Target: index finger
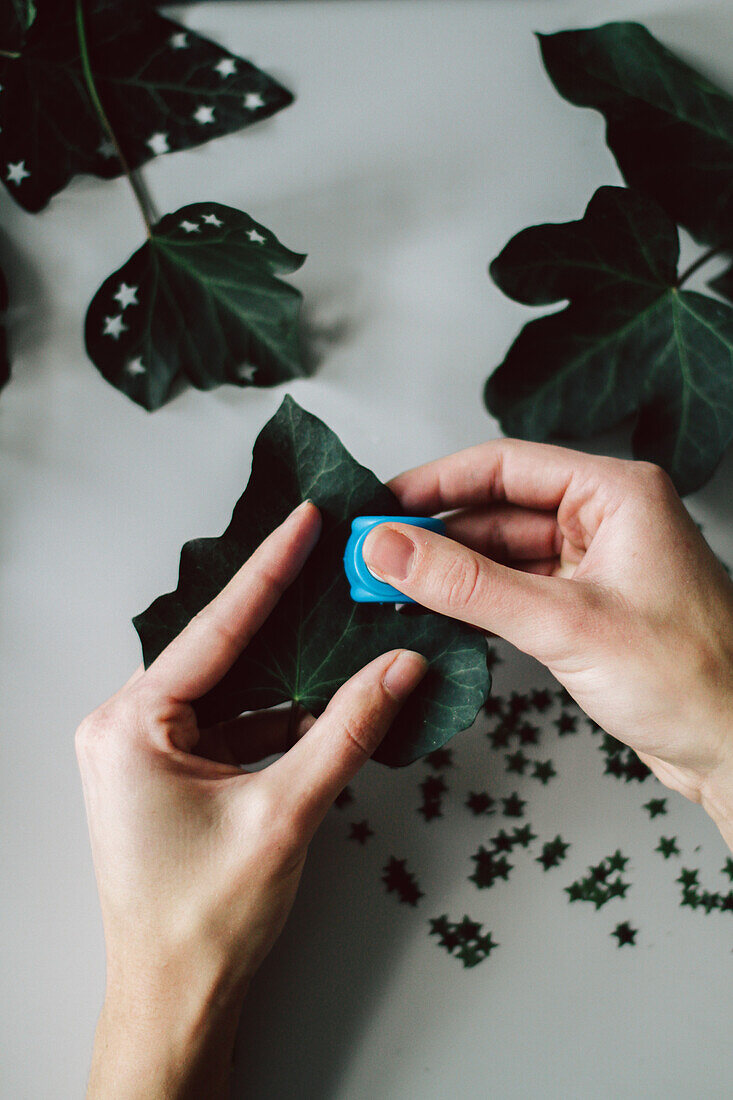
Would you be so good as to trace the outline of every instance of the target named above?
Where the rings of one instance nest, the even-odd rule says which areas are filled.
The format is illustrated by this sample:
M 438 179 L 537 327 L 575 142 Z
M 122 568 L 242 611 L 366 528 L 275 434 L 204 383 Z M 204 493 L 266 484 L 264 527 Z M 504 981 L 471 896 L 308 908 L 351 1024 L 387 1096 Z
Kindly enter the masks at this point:
M 144 676 L 166 694 L 180 702 L 194 702 L 217 684 L 265 621 L 284 591 L 300 572 L 320 533 L 320 513 L 312 502 L 306 501 L 269 535 L 215 598 L 195 616 L 151 664 Z
M 475 446 L 420 466 L 401 474 L 388 484 L 408 512 L 428 514 L 503 501 L 534 509 L 557 510 L 574 475 L 587 473 L 599 468 L 602 463 L 612 461 L 554 445 L 534 443 L 511 439 L 499 439 Z

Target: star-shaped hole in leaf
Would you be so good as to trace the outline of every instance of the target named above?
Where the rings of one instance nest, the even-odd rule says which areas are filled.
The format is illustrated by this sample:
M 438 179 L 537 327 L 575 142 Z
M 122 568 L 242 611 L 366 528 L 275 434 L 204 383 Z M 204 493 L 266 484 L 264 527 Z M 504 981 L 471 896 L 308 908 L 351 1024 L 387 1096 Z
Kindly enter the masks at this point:
M 528 322 L 486 385 L 486 404 L 507 434 L 537 440 L 553 437 L 583 438 L 613 427 L 632 414 L 637 416 L 632 442 L 635 456 L 663 465 L 682 494 L 700 487 L 711 475 L 733 435 L 733 308 L 713 298 L 679 288 L 677 272 L 679 249 L 677 229 L 666 214 L 648 198 L 622 188 L 602 187 L 595 193 L 581 221 L 533 227 L 519 233 L 491 265 L 491 276 L 507 295 L 528 305 L 546 305 L 566 299 L 570 304 L 556 313 Z
M 134 168 L 157 154 L 188 148 L 270 116 L 293 101 L 292 94 L 266 74 L 185 27 L 161 16 L 145 4 L 126 4 L 123 17 L 119 6 L 98 2 L 84 3 L 84 21 L 92 73 L 100 100 L 128 164 Z M 121 175 L 122 167 L 91 102 L 85 83 L 74 0 L 58 0 L 40 5 L 18 57 L 0 58 L 3 112 L 0 134 L 0 166 L 3 180 L 13 198 L 29 211 L 39 211 L 75 174 L 88 172 L 106 179 Z M 23 166 L 23 172 L 9 173 L 13 164 Z
M 85 327 L 86 351 L 106 380 L 148 410 L 159 408 L 186 383 L 205 390 L 224 384 L 270 386 L 305 373 L 298 322 L 301 292 L 277 277 L 298 270 L 306 257 L 288 250 L 270 231 L 242 212 L 218 203 L 195 203 L 162 217 L 143 246 L 118 270 L 103 283 L 89 307 Z
M 395 496 L 369 471 L 357 463 L 327 426 L 286 397 L 277 413 L 261 432 L 254 447 L 251 477 L 223 536 L 189 542 L 182 549 L 177 590 L 162 596 L 133 621 L 142 641 L 145 664 L 149 663 L 223 587 L 269 533 L 304 499 L 311 499 L 321 510 L 324 531 L 306 566 L 256 636 L 219 685 L 196 704 L 201 725 L 209 725 L 251 711 L 294 700 L 311 713 L 319 715 L 339 686 L 372 658 L 395 647 L 419 650 L 429 662 L 428 672 L 374 756 L 392 766 L 403 765 L 444 745 L 455 733 L 471 725 L 489 693 L 490 679 L 485 659 L 486 642 L 476 630 L 424 610 L 406 618 L 390 605 L 353 603 L 341 560 L 354 516 L 366 514 L 403 514 Z

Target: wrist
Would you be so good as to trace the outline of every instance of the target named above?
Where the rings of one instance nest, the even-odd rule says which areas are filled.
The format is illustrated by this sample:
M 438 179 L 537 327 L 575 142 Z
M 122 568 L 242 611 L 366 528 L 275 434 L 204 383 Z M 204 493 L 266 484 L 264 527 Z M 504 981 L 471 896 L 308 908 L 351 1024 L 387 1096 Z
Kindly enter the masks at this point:
M 207 970 L 201 960 L 189 955 L 188 966 L 154 960 L 146 965 L 118 957 L 109 959 L 106 995 L 96 1032 L 88 1100 L 105 1100 L 110 1094 L 121 1100 L 166 1096 L 178 1100 L 205 1095 L 213 1100 L 227 1095 L 233 1048 L 245 987 L 244 983 L 233 984 L 228 974 Z

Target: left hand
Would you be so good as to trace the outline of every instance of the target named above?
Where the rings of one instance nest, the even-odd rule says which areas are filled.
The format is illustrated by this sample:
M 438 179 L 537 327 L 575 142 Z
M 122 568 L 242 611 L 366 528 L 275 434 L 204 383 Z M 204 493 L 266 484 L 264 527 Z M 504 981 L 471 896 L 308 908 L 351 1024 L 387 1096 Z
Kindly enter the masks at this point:
M 418 654 L 398 650 L 378 657 L 339 690 L 320 719 L 303 723 L 300 740 L 268 768 L 248 775 L 238 766 L 286 749 L 287 715 L 263 712 L 201 731 L 191 704 L 217 683 L 268 616 L 284 588 L 293 581 L 318 538 L 321 521 L 316 507 L 306 502 L 268 538 L 219 595 L 201 611 L 145 672 L 140 668 L 122 689 L 81 724 L 76 739 L 104 924 L 107 953 L 107 993 L 96 1037 L 89 1096 L 99 1098 L 225 1096 L 241 999 L 252 976 L 280 932 L 293 903 L 309 842 L 335 797 L 376 749 L 403 701 L 422 678 L 427 664 Z

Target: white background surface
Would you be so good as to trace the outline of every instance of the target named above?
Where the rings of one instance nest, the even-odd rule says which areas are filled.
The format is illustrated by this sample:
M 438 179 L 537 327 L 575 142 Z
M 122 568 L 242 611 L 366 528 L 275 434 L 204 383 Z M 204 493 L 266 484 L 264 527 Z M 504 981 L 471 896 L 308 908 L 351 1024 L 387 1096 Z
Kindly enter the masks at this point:
M 670 797 L 671 816 L 651 823 L 639 806 L 659 791 L 602 778 L 601 757 L 588 734 L 550 745 L 560 777 L 545 789 L 520 779 L 532 797 L 528 819 L 543 840 L 560 831 L 573 845 L 565 866 L 546 875 L 527 856 L 508 884 L 479 894 L 467 880 L 470 852 L 505 822 L 473 820 L 460 805 L 468 788 L 509 791 L 502 768 L 489 775 L 486 740 L 474 731 L 456 741 L 457 769 L 445 818 L 428 826 L 414 813 L 424 766 L 395 775 L 373 765 L 361 779 L 354 815 L 334 810 L 315 846 L 292 922 L 251 994 L 239 1043 L 235 1094 L 258 1098 L 619 1097 L 714 1097 L 729 1093 L 731 1077 L 731 920 L 678 908 L 678 861 L 666 864 L 652 851 L 661 833 L 678 835 L 687 866 L 701 866 L 713 889 L 722 889 L 723 842 L 695 808 Z M 634 17 L 722 81 L 733 87 L 733 8 L 700 0 L 326 2 L 208 3 L 181 9 L 181 19 L 278 76 L 298 94 L 296 103 L 273 120 L 190 153 L 161 158 L 144 172 L 161 212 L 204 198 L 240 206 L 309 258 L 297 280 L 327 353 L 316 377 L 288 387 L 297 400 L 329 422 L 356 456 L 385 478 L 404 467 L 497 434 L 480 401 L 482 382 L 530 312 L 503 299 L 486 277 L 487 262 L 516 230 L 537 221 L 578 217 L 597 185 L 618 180 L 597 115 L 572 108 L 555 94 L 543 72 L 532 33 Z M 179 546 L 190 537 L 221 532 L 246 481 L 252 442 L 285 390 L 188 392 L 151 417 L 103 382 L 82 352 L 83 313 L 97 286 L 142 240 L 141 224 L 124 184 L 79 180 L 34 218 L 0 195 L 1 254 L 12 292 L 13 381 L 0 398 L 0 665 L 2 677 L 0 828 L 3 868 L 1 1033 L 2 1097 L 57 1100 L 81 1096 L 103 983 L 102 939 L 72 740 L 77 721 L 124 680 L 139 659 L 130 617 L 175 583 Z M 618 845 L 631 854 L 629 899 L 597 914 L 568 905 L 562 887 Z M 427 918 L 445 911 L 458 920 L 466 911 L 493 931 L 502 947 L 474 971 L 465 971 L 427 936 Z M 719 551 L 733 558 L 729 459 L 691 506 Z M 427 896 L 415 911 L 384 895 L 378 878 L 389 854 L 409 857 Z M 541 675 L 508 653 L 497 685 L 524 688 Z M 344 839 L 352 818 L 368 816 L 377 835 L 362 852 Z M 640 930 L 638 947 L 618 951 L 608 931 L 626 917 Z

